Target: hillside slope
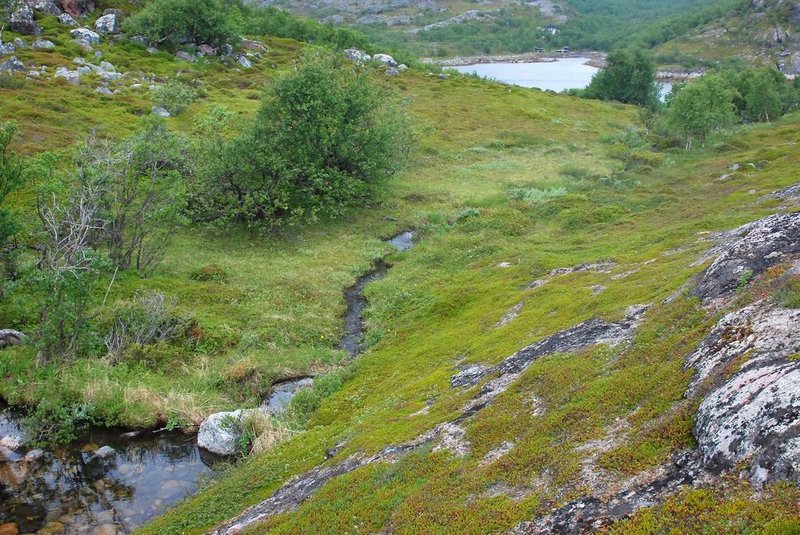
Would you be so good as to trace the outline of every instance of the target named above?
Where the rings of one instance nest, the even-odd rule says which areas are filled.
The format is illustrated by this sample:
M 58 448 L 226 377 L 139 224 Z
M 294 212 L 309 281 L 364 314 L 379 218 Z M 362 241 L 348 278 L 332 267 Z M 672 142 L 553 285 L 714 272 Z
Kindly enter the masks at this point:
M 739 57 L 752 64 L 775 67 L 790 75 L 800 75 L 800 3 L 786 0 L 751 0 L 740 9 L 732 12 L 727 16 L 698 28 L 659 47 L 658 52 L 663 55 L 672 57 L 689 56 L 713 62 Z

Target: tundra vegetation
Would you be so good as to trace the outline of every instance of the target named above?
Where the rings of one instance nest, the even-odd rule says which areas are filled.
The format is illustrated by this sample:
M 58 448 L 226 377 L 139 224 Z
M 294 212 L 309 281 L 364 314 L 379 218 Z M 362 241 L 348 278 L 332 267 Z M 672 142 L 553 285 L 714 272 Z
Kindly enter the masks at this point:
M 620 322 L 631 305 L 652 304 L 628 343 L 549 354 L 536 361 L 490 405 L 465 422 L 458 454 L 426 444 L 393 463 L 373 463 L 331 480 L 296 510 L 266 519 L 251 532 L 368 531 L 481 533 L 506 530 L 592 491 L 600 479 L 613 486 L 653 472 L 678 451 L 693 447 L 694 402 L 683 398 L 693 374 L 683 363 L 717 321 L 687 286 L 708 264 L 697 259 L 713 245 L 709 238 L 779 210 L 786 201 L 771 194 L 795 184 L 800 115 L 780 99 L 787 84 L 770 73 L 718 73 L 695 84 L 725 83 L 723 116 L 703 132 L 678 129 L 680 88 L 654 116 L 631 104 L 558 95 L 412 68 L 393 77 L 376 61 L 357 66 L 335 55 L 359 36 L 276 12 L 238 6 L 217 36 L 231 24 L 266 46 L 249 69 L 217 57 L 180 61 L 171 54 L 203 43 L 167 43 L 154 53 L 134 41 L 102 42 L 94 48 L 134 76 L 166 84 L 193 78 L 204 98 L 181 99 L 183 110 L 166 120 L 148 116 L 159 91 L 123 80 L 118 94 L 96 93 L 89 85 L 17 75 L 4 91 L 0 120 L 16 122 L 0 135 L 0 212 L 6 257 L 0 324 L 31 333 L 31 341 L 0 353 L 0 397 L 26 407 L 46 439 L 69 440 L 87 425 L 142 427 L 198 425 L 211 412 L 258 405 L 276 379 L 314 374 L 314 387 L 295 396 L 282 420 L 247 420 L 240 448 L 255 453 L 140 532 L 145 533 L 203 533 L 273 493 L 293 476 L 410 441 L 457 417 L 481 387 L 453 389 L 450 378 L 471 366 L 494 366 L 522 348 L 593 318 Z M 719 530 L 798 530 L 796 486 L 767 484 L 757 497 L 742 483 L 724 480 L 714 489 L 692 489 L 611 528 L 620 533 L 697 529 L 697 517 Z M 385 255 L 393 267 L 386 278 L 367 287 L 366 352 L 354 361 L 340 348 L 345 289 Z M 736 304 L 776 298 L 785 307 L 798 306 L 798 284 L 788 265 L 780 264 L 737 289 Z M 82 50 L 51 17 L 42 17 L 43 35 L 56 43 L 54 50 L 20 49 L 24 63 L 68 66 Z M 411 252 L 395 253 L 381 239 L 411 227 L 418 231 L 418 244 Z M 275 31 L 270 17 L 293 22 Z M 768 81 L 779 97 L 762 98 Z M 299 41 L 305 36 L 328 50 Z M 124 3 L 99 2 L 100 9 Z

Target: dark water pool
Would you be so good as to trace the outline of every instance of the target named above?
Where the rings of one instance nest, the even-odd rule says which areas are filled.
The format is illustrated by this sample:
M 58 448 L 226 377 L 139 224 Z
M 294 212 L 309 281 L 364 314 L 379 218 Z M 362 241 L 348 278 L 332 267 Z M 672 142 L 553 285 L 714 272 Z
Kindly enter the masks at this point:
M 106 535 L 126 533 L 156 516 L 169 506 L 196 490 L 199 478 L 211 472 L 210 464 L 218 460 L 198 450 L 195 439 L 178 432 L 145 433 L 135 437 L 125 436 L 122 432 L 94 431 L 76 443 L 44 454 L 41 459 L 26 459 L 27 449 L 15 451 L 0 447 L 0 526 L 14 522 L 20 533 L 65 534 L 94 533 Z M 0 409 L 0 438 L 20 433 L 19 417 L 11 411 Z M 99 455 L 94 454 L 105 445 L 113 449 L 104 448 Z

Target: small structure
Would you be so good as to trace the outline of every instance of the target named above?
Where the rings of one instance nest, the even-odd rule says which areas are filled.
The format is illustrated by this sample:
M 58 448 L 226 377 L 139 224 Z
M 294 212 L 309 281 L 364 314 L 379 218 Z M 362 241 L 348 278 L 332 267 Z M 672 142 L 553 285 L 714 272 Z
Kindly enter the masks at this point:
M 558 31 L 560 31 L 558 27 L 554 25 L 548 25 L 544 30 L 554 36 L 560 32 Z

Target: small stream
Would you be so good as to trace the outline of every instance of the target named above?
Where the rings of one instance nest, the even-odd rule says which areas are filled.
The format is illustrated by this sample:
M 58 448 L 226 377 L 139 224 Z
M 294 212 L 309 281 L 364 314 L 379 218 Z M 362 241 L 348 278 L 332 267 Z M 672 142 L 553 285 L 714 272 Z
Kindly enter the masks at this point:
M 220 459 L 198 448 L 196 438 L 177 431 L 127 433 L 123 430 L 93 429 L 74 443 L 52 451 L 42 452 L 21 448 L 15 451 L 0 445 L 0 533 L 38 533 L 44 535 L 96 534 L 101 535 L 126 534 L 158 515 L 181 499 L 194 493 L 202 476 L 213 474 L 213 464 Z M 369 283 L 384 278 L 390 266 L 382 258 L 344 294 L 347 305 L 345 332 L 339 346 L 355 358 L 363 349 L 363 313 L 368 303 L 362 292 Z M 298 391 L 313 386 L 313 377 L 302 377 L 275 384 L 262 406 L 276 414 L 284 409 Z M 20 413 L 0 405 L 0 440 L 23 434 Z M 400 253 L 414 247 L 414 231 L 406 231 L 385 241 Z

